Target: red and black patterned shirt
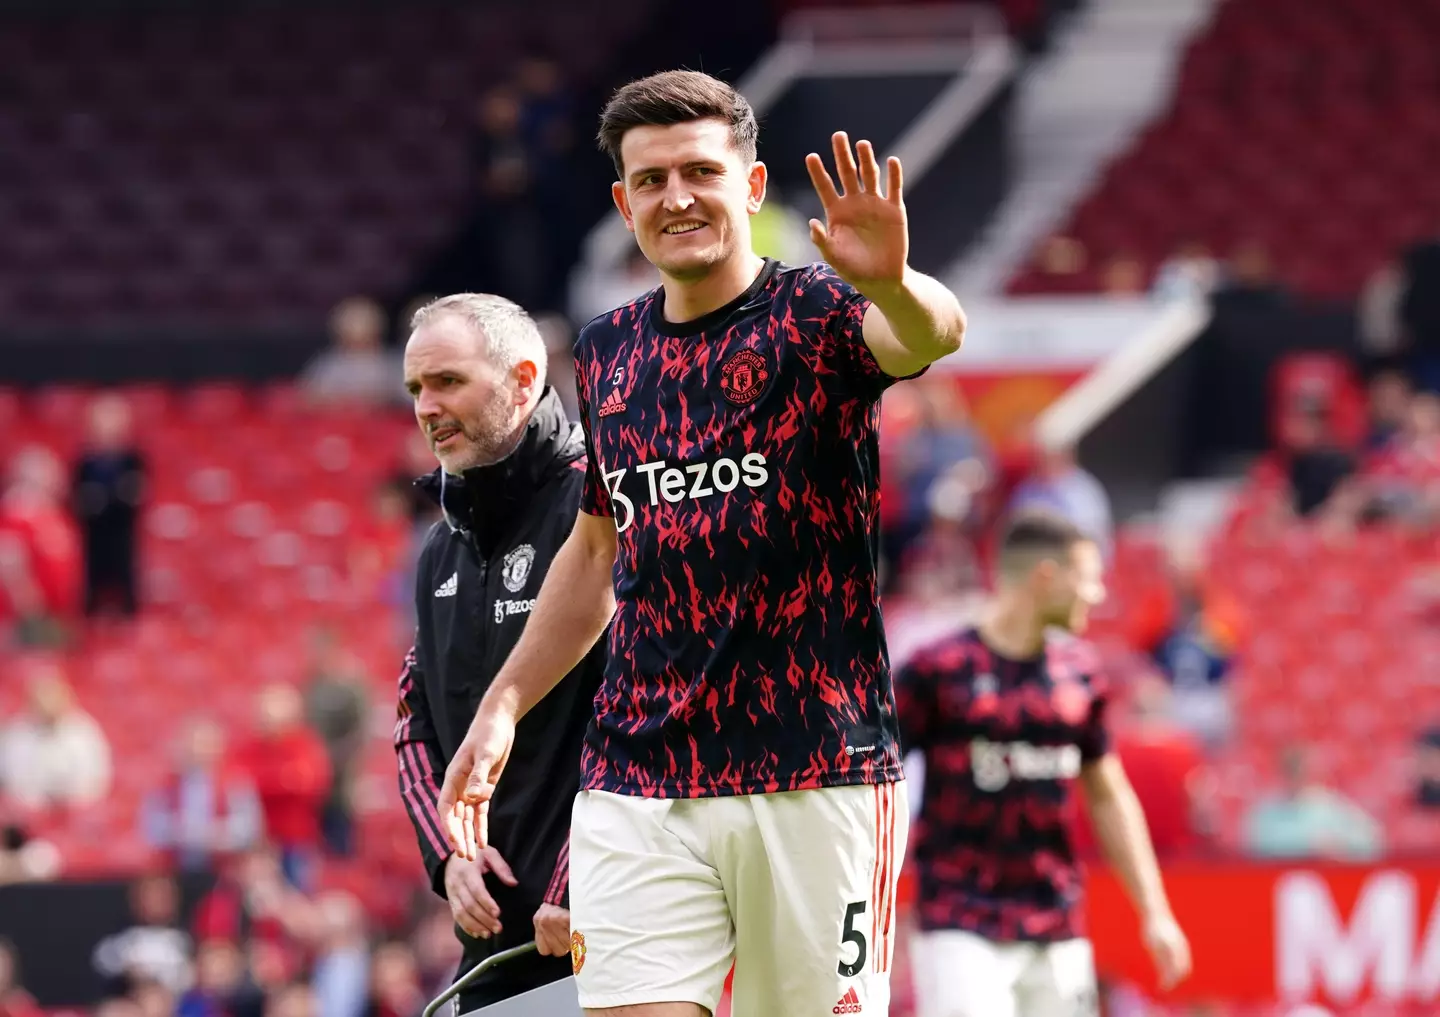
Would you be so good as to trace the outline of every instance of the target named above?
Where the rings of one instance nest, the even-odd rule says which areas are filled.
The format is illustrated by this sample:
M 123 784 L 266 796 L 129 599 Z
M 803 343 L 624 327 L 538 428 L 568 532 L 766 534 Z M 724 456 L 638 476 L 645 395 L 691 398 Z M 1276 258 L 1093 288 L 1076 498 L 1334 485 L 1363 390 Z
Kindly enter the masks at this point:
M 586 325 L 576 342 L 577 388 L 590 456 L 582 509 L 614 519 L 618 542 L 609 662 L 582 759 L 583 787 L 632 795 L 686 797 L 761 793 L 902 779 L 895 709 L 877 587 L 879 477 L 877 438 L 880 395 L 895 380 L 882 371 L 863 340 L 862 321 L 869 302 L 822 264 L 794 269 L 769 260 L 752 285 L 730 304 L 687 324 L 665 321 L 661 288 Z
M 903 748 L 922 752 L 925 764 L 921 813 L 912 835 L 919 888 L 919 918 L 925 929 L 960 929 L 998 941 L 1055 941 L 1083 936 L 1080 908 L 1083 882 L 1069 836 L 1074 782 L 1082 767 L 1110 751 L 1105 719 L 1106 693 L 1093 650 L 1077 639 L 1050 644 L 1041 656 L 1027 660 L 1006 659 L 990 649 L 973 628 L 954 634 L 918 652 L 896 675 Z

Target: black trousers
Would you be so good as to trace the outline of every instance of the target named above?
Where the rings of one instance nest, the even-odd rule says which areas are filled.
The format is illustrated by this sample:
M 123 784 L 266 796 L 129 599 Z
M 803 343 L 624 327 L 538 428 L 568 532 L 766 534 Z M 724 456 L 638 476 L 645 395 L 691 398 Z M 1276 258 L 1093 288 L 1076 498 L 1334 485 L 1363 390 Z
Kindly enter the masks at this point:
M 572 969 L 570 956 L 545 957 L 535 953 L 529 953 L 499 965 L 470 986 L 458 998 L 460 1014 L 497 1003 L 570 976 Z M 487 940 L 473 939 L 456 926 L 456 934 L 465 949 L 456 978 L 493 954 L 525 943 L 532 929 L 527 921 L 524 925 L 526 938 L 506 934 Z

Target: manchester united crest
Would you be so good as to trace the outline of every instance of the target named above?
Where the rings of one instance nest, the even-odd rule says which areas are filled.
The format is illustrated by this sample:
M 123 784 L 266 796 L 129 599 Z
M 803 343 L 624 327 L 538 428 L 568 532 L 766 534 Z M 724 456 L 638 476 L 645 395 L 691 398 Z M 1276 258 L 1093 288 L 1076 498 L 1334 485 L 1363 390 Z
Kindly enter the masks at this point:
M 578 975 L 584 965 L 586 954 L 586 947 L 584 934 L 578 931 L 573 931 L 571 937 L 570 952 L 571 956 L 573 973 Z
M 719 383 L 722 392 L 731 403 L 738 405 L 746 405 L 752 402 L 760 395 L 769 379 L 770 371 L 761 355 L 750 349 L 742 349 L 729 358 L 721 367 Z

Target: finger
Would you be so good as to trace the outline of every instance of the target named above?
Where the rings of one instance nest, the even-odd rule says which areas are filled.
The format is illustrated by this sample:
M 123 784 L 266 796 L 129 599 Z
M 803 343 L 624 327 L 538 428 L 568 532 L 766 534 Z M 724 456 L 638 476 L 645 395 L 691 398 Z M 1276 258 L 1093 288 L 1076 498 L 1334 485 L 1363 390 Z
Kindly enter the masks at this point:
M 460 806 L 462 814 L 462 823 L 465 834 L 468 857 L 472 860 L 478 859 L 479 847 L 477 840 L 474 820 L 475 806 L 467 802 Z
M 806 164 L 812 184 L 824 208 L 828 211 L 839 199 L 839 194 L 832 179 L 819 154 L 811 153 L 806 158 Z
M 846 132 L 840 131 L 831 136 L 838 177 L 844 194 L 858 193 L 861 189 L 854 156 Z
M 446 835 L 455 853 L 465 860 L 474 860 L 468 851 L 462 811 L 463 806 L 458 803 L 441 813 L 444 817 Z
M 478 922 L 473 919 L 467 909 L 457 901 L 452 903 L 452 917 L 456 924 L 469 936 L 479 939 L 487 938 L 487 932 Z
M 511 886 L 517 886 L 518 882 L 507 862 L 494 847 L 487 847 L 482 850 L 490 870 L 505 884 Z
M 879 167 L 872 144 L 867 140 L 863 139 L 856 144 L 856 152 L 859 163 L 859 171 L 861 184 L 867 192 L 876 195 L 880 195 Z
M 824 225 L 812 218 L 809 222 L 810 240 L 823 254 L 829 241 L 828 233 Z
M 903 200 L 903 171 L 901 163 L 897 157 L 892 156 L 887 159 L 887 176 L 886 199 L 895 204 L 901 204 Z
M 462 883 L 455 889 L 455 902 L 475 930 L 470 933 L 483 938 L 501 931 L 498 907 L 483 889 L 477 894 L 474 886 L 468 883 Z
M 488 818 L 489 800 L 476 805 L 473 823 L 473 833 L 477 847 L 482 848 L 488 846 Z

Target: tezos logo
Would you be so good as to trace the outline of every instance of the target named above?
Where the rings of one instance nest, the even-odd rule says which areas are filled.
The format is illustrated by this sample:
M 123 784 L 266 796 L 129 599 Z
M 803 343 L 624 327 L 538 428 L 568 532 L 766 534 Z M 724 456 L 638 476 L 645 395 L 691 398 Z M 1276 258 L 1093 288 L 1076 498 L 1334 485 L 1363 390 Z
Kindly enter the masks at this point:
M 996 743 L 977 738 L 971 744 L 971 767 L 973 780 L 978 790 L 990 792 L 999 791 L 1013 780 L 1053 780 L 1074 778 L 1079 774 L 1081 767 L 1080 749 L 1075 745 L 1037 746 L 1024 742 Z
M 530 613 L 534 608 L 537 599 L 532 598 L 527 600 L 498 600 L 494 602 L 494 622 L 499 625 L 506 617 Z
M 635 472 L 644 476 L 648 484 L 648 505 L 657 506 L 661 498 L 674 504 L 686 499 L 696 500 L 717 493 L 729 493 L 742 483 L 751 488 L 763 486 L 770 479 L 765 456 L 760 453 L 747 453 L 738 464 L 732 458 L 722 457 L 710 462 L 692 463 L 681 468 L 669 466 L 666 460 L 653 461 L 635 467 Z M 631 498 L 621 491 L 621 485 L 628 471 L 624 467 L 603 473 L 614 507 L 615 526 L 618 532 L 624 532 L 634 521 L 635 506 Z

